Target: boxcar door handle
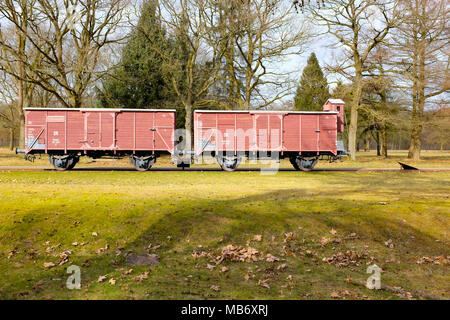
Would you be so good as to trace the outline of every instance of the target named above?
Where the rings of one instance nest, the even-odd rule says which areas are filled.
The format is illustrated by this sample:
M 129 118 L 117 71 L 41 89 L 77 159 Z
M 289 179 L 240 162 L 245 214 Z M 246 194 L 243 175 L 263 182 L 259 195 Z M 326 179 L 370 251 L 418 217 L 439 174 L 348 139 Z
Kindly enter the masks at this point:
M 315 132 L 319 133 L 321 131 L 319 130 L 315 130 Z

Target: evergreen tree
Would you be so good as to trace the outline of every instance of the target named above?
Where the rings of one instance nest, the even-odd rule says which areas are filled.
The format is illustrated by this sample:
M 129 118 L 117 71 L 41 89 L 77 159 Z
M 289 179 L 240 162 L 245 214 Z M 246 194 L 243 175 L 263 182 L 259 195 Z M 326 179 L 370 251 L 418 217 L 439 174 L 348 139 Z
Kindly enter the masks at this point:
M 121 59 L 119 63 L 102 82 L 102 90 L 99 89 L 98 100 L 99 106 L 104 107 L 139 108 L 155 108 L 176 107 L 177 103 L 177 99 L 164 69 L 162 53 L 167 52 L 176 45 L 175 41 L 167 36 L 165 31 L 161 26 L 161 22 L 157 14 L 154 0 L 150 0 L 143 3 L 140 18 L 137 25 L 132 32 L 128 41 L 122 51 Z
M 307 64 L 303 71 L 294 101 L 294 108 L 297 110 L 305 110 L 307 111 L 322 110 L 323 105 L 327 100 L 330 97 L 327 79 L 325 78 L 315 54 L 313 52 L 308 59 Z

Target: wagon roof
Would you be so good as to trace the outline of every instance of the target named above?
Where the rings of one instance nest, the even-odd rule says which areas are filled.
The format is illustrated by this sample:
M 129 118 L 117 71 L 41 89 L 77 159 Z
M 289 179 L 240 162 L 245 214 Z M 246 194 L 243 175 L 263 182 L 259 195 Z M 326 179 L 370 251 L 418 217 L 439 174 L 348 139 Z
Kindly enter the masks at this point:
M 130 109 L 120 108 L 24 108 L 24 110 L 30 110 L 51 111 L 99 111 L 120 112 L 135 111 L 144 112 L 176 112 L 176 110 L 174 109 L 134 109 L 128 108 Z
M 339 112 L 335 111 L 303 111 L 281 110 L 195 110 L 195 112 L 204 113 L 266 113 L 287 114 L 339 114 Z
M 345 102 L 341 99 L 334 99 L 330 98 L 330 100 L 329 98 L 325 104 L 329 102 L 332 104 L 345 104 Z

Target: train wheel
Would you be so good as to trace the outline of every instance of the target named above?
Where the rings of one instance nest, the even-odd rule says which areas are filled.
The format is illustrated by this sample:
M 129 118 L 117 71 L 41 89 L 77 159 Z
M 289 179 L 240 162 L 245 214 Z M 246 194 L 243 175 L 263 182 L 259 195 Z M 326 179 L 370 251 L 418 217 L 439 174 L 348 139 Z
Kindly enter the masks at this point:
M 138 171 L 148 171 L 156 161 L 156 157 L 155 156 L 137 157 L 132 156 L 132 160 L 131 161 L 135 166 Z
M 67 156 L 59 157 L 55 156 L 51 156 L 51 161 L 54 167 L 57 171 L 64 171 L 69 169 L 71 162 L 71 157 Z
M 75 166 L 79 161 L 79 157 L 75 156 L 76 157 L 71 157 L 69 161 L 70 163 L 67 169 L 70 170 L 74 168 Z
M 311 171 L 317 163 L 318 162 L 318 158 L 316 157 L 312 157 L 314 158 L 301 158 L 300 161 L 300 170 L 305 171 Z
M 299 164 L 297 162 L 297 158 L 295 157 L 290 157 L 289 159 L 291 164 L 292 164 L 295 170 L 300 170 Z
M 238 156 L 227 157 L 223 157 L 219 156 L 218 158 L 217 156 L 217 160 L 222 169 L 225 171 L 231 172 L 235 170 L 239 165 L 241 161 L 241 158 Z
M 317 163 L 318 161 L 318 157 L 295 157 L 290 158 L 291 163 L 296 170 L 299 170 L 307 172 L 312 170 Z

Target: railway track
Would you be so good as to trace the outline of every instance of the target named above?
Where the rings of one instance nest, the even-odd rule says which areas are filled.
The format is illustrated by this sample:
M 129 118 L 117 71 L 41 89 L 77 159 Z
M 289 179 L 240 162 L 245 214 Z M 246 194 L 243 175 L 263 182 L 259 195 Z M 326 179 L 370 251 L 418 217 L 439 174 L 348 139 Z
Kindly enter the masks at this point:
M 310 172 L 391 172 L 450 172 L 450 168 L 421 168 L 417 170 L 407 170 L 392 168 L 315 168 Z M 153 167 L 149 172 L 175 172 L 179 171 L 194 172 L 218 172 L 223 171 L 219 168 L 213 167 L 193 167 L 184 169 L 173 167 Z M 49 167 L 23 166 L 0 166 L 0 172 L 18 172 L 22 171 L 29 172 L 56 172 L 55 168 Z M 77 172 L 108 172 L 112 171 L 123 172 L 136 172 L 135 167 L 76 167 L 70 171 Z M 237 169 L 236 172 L 248 172 L 271 171 L 277 171 L 284 172 L 297 171 L 293 168 L 260 168 L 256 167 L 252 168 L 247 168 L 243 167 Z

